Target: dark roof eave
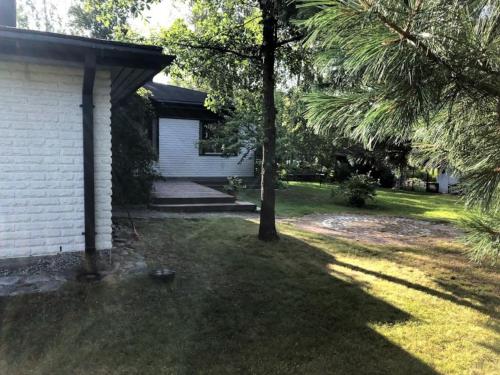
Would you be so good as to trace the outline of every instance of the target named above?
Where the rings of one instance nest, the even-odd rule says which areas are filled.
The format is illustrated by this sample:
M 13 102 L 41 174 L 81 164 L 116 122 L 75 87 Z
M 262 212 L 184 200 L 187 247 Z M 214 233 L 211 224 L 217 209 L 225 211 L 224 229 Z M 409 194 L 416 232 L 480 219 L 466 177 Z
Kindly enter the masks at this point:
M 150 80 L 156 74 L 172 63 L 175 57 L 170 55 L 163 55 L 161 47 L 140 45 L 134 44 L 44 32 L 18 29 L 12 27 L 0 26 L 0 53 L 16 56 L 49 59 L 68 62 L 83 62 L 86 54 L 90 52 L 96 54 L 97 65 L 111 67 L 115 72 L 126 70 L 126 74 L 120 74 L 118 78 L 113 73 L 112 82 L 112 102 L 115 104 Z
M 165 84 L 154 82 L 149 82 L 143 86 L 151 92 L 151 99 L 159 103 L 168 103 L 174 105 L 195 105 L 204 106 L 207 97 L 207 93 L 201 91 Z
M 83 47 L 99 48 L 126 51 L 132 49 L 137 50 L 141 50 L 142 53 L 147 53 L 156 54 L 161 53 L 162 49 L 161 47 L 149 45 L 141 45 L 137 44 L 92 38 L 54 33 L 23 29 L 0 25 L 0 37 L 13 39 L 46 42 Z

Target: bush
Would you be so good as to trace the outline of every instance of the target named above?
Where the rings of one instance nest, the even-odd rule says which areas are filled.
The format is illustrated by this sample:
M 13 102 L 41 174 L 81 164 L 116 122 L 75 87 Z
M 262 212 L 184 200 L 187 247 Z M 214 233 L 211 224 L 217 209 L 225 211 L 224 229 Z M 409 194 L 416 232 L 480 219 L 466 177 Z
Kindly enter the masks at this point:
M 412 177 L 407 179 L 406 179 L 403 184 L 402 189 L 406 190 L 417 191 L 425 191 L 426 189 L 426 182 L 418 178 Z
M 346 181 L 340 184 L 340 186 L 332 191 L 332 195 L 341 195 L 346 198 L 349 205 L 357 207 L 363 207 L 368 199 L 373 200 L 376 194 L 376 182 L 370 177 L 366 175 L 354 175 Z
M 286 181 L 282 179 L 276 179 L 274 184 L 274 188 L 280 190 L 287 189 L 288 185 L 287 186 L 287 181 Z
M 121 106 L 114 106 L 111 119 L 112 143 L 112 152 L 113 204 L 142 204 L 148 202 L 153 181 L 160 177 L 155 168 L 155 154 L 148 133 L 155 113 L 146 93 L 131 95 Z
M 239 191 L 246 188 L 246 185 L 244 184 L 242 179 L 235 176 L 229 176 L 228 178 L 227 176 L 228 184 L 224 186 L 224 191 L 229 194 L 236 196 Z
M 396 178 L 394 174 L 389 168 L 383 168 L 379 173 L 378 177 L 380 186 L 384 188 L 392 188 L 395 186 L 396 182 Z
M 335 165 L 333 172 L 333 180 L 337 182 L 343 182 L 347 180 L 351 177 L 352 173 L 352 167 L 346 162 L 340 162 Z

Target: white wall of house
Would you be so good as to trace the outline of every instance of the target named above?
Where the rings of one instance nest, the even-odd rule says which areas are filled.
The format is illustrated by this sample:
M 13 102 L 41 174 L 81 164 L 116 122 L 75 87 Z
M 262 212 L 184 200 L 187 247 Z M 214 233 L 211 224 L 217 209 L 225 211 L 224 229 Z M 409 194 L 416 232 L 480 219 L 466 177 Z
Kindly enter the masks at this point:
M 159 165 L 160 173 L 165 177 L 224 177 L 231 176 L 250 177 L 254 175 L 254 160 L 253 156 L 247 157 L 240 164 L 241 155 L 232 157 L 211 156 L 205 155 L 199 155 L 199 120 L 165 118 L 159 118 Z
M 84 201 L 82 111 L 80 107 L 82 100 L 83 67 L 67 67 L 49 63 L 28 63 L 4 61 L 0 55 L 0 257 L 25 256 L 52 254 L 62 251 L 84 251 Z M 110 72 L 97 71 L 94 97 L 95 109 L 95 175 L 96 209 L 96 244 L 98 249 L 111 248 L 111 175 Z

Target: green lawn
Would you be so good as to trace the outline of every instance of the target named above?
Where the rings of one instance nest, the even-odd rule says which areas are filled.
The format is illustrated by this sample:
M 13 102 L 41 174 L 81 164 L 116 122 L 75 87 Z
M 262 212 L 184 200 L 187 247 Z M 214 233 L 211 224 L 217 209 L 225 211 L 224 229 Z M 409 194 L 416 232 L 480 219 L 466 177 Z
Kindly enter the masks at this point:
M 277 214 L 283 216 L 299 216 L 316 213 L 347 213 L 351 212 L 358 213 L 406 216 L 421 219 L 455 221 L 464 216 L 464 208 L 462 203 L 454 196 L 413 192 L 396 191 L 385 189 L 378 189 L 376 200 L 363 209 L 358 209 L 347 206 L 341 198 L 332 198 L 331 194 L 332 186 L 327 184 L 312 183 L 290 182 L 287 189 L 277 190 Z M 241 199 L 259 203 L 259 190 L 245 190 L 240 195 Z
M 166 266 L 177 270 L 176 283 L 171 287 L 156 283 L 144 275 L 125 281 L 104 282 L 92 285 L 71 284 L 56 293 L 12 297 L 1 299 L 0 366 L 1 374 L 371 374 L 498 374 L 498 273 L 469 264 L 460 254 L 456 246 L 444 242 L 439 248 L 402 249 L 363 245 L 298 231 L 289 226 L 280 226 L 281 240 L 275 243 L 261 243 L 256 238 L 257 226 L 255 222 L 232 218 L 214 219 L 141 221 L 137 223 L 141 239 L 135 245 L 151 266 Z

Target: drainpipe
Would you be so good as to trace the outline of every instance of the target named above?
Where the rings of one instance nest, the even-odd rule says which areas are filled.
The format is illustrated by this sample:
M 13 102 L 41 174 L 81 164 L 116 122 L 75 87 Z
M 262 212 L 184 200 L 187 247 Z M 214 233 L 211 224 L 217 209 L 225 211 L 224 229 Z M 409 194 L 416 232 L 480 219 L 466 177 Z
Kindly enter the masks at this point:
M 83 128 L 83 151 L 84 173 L 84 201 L 85 223 L 85 251 L 87 255 L 92 255 L 96 252 L 95 237 L 95 197 L 94 174 L 94 111 L 93 96 L 96 68 L 96 57 L 94 52 L 88 52 L 85 57 L 82 96 Z

